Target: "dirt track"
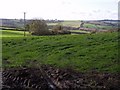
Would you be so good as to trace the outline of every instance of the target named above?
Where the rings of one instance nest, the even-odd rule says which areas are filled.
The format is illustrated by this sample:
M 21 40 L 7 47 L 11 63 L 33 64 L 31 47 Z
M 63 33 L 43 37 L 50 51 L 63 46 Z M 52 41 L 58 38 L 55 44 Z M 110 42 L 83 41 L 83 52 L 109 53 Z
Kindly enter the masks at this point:
M 119 80 L 120 76 L 119 74 L 99 73 L 97 72 L 81 73 L 77 73 L 69 69 L 63 69 L 65 70 L 55 68 L 53 67 L 44 66 L 40 69 L 41 68 L 27 68 L 11 69 L 3 70 L 3 89 L 1 90 L 56 90 L 60 89 L 62 90 L 66 88 L 67 90 L 76 89 L 94 89 L 101 90 L 105 89 L 110 90 L 119 90 L 120 86 L 119 87 L 120 79 Z

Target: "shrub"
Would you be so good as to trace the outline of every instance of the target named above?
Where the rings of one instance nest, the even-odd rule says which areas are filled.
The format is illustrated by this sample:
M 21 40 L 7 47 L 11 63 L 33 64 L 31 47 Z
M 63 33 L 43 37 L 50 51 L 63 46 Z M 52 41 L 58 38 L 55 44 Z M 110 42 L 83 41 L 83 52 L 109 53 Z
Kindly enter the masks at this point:
M 29 29 L 32 35 L 49 35 L 50 34 L 50 30 L 49 32 L 46 22 L 43 20 L 32 20 L 30 24 L 29 25 Z
M 58 24 L 54 26 L 52 30 L 52 33 L 55 34 L 71 34 L 71 32 L 65 29 L 64 28 L 61 24 Z

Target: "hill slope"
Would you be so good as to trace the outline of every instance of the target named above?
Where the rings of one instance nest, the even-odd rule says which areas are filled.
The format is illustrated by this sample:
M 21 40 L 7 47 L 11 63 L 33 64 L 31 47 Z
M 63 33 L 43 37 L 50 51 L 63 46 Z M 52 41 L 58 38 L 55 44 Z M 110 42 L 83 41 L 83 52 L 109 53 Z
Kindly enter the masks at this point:
M 53 36 L 48 36 L 30 37 L 12 37 L 6 38 L 8 37 L 3 37 L 3 67 L 13 67 L 26 66 L 31 67 L 42 64 L 52 65 L 57 67 L 66 68 L 71 68 L 75 70 L 82 71 L 88 71 L 95 70 L 100 71 L 115 72 L 119 72 L 118 57 L 118 36 L 116 32 L 112 33 L 103 33 L 95 34 L 89 35 L 91 34 L 81 35 L 73 35 Z

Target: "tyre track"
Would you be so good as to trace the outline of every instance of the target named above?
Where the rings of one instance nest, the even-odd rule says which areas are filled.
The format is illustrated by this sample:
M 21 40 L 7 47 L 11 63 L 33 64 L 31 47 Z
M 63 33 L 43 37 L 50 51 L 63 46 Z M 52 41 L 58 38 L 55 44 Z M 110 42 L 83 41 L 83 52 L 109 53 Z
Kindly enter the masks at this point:
M 30 89 L 45 90 L 43 89 L 50 90 L 56 90 L 57 87 L 55 85 L 48 76 L 45 71 L 40 68 L 39 69 L 31 70 L 33 69 L 28 70 L 30 69 L 16 70 L 7 70 L 3 71 L 2 76 L 3 74 L 3 85 L 2 90 L 11 89 L 11 88 L 14 89 L 14 88 L 21 89 Z M 36 75 L 37 74 L 39 75 Z

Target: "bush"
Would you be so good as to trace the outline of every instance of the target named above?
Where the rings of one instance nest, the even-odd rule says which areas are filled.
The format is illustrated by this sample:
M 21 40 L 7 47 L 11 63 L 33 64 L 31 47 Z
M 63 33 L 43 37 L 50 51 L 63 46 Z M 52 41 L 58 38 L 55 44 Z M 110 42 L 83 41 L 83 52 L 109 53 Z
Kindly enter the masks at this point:
M 67 30 L 64 29 L 62 25 L 58 24 L 59 25 L 55 25 L 52 30 L 52 33 L 55 34 L 71 34 L 71 32 Z
M 50 34 L 50 30 L 49 32 L 46 22 L 43 20 L 32 20 L 30 24 L 29 25 L 29 29 L 32 35 L 49 35 Z

